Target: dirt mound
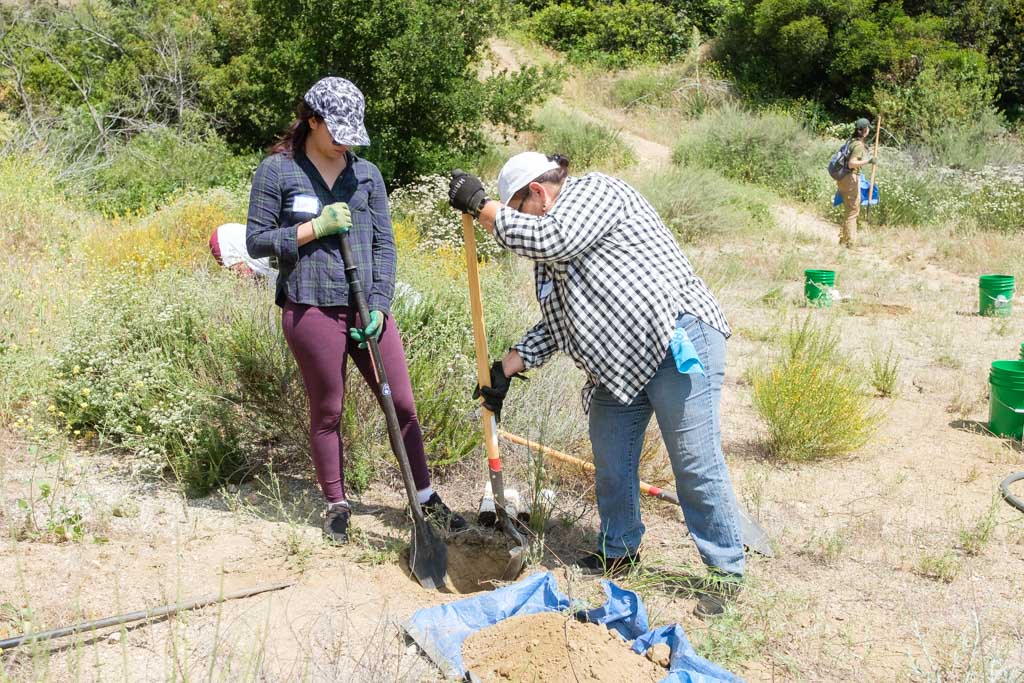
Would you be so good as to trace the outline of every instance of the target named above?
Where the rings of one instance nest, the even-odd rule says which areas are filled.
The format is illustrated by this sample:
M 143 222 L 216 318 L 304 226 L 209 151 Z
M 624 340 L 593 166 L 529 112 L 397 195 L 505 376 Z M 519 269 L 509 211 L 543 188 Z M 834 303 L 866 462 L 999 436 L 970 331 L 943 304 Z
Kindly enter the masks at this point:
M 484 681 L 530 681 L 536 683 L 576 683 L 582 681 L 617 683 L 622 681 L 655 682 L 665 677 L 667 670 L 632 652 L 617 634 L 600 625 L 579 622 L 570 616 L 555 612 L 537 614 L 510 618 L 470 636 L 463 644 L 463 660 L 467 669 Z

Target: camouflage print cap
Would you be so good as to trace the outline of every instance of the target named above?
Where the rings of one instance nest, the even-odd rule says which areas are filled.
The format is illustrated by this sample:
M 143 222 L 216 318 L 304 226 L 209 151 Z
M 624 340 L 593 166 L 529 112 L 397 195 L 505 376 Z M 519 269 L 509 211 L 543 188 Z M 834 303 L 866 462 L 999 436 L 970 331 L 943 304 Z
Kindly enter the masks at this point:
M 326 77 L 314 84 L 304 95 L 304 102 L 323 118 L 335 143 L 340 145 L 357 146 L 365 146 L 371 144 L 363 123 L 365 104 L 364 96 L 352 82 L 340 77 Z
M 854 126 L 856 130 L 862 130 L 866 129 L 870 130 L 870 122 L 865 118 L 858 118 L 855 122 Z

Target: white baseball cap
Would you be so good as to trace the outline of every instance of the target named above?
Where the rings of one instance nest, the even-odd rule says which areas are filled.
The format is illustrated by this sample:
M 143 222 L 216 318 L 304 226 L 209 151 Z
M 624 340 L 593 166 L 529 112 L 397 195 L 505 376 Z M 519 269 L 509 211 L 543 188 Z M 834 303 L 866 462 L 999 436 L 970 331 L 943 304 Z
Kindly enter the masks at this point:
M 558 163 L 549 159 L 546 155 L 536 152 L 522 152 L 510 158 L 504 165 L 498 175 L 498 189 L 500 201 L 505 204 L 520 190 L 542 174 L 560 168 Z

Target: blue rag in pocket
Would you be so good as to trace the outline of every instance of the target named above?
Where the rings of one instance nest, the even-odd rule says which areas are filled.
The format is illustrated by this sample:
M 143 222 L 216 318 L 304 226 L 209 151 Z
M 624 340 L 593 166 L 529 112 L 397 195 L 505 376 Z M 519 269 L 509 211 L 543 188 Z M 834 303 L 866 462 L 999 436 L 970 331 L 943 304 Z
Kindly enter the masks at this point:
M 686 331 L 683 327 L 676 327 L 670 342 L 670 349 L 673 355 L 678 371 L 683 374 L 699 374 L 704 375 L 705 371 L 695 348 Z

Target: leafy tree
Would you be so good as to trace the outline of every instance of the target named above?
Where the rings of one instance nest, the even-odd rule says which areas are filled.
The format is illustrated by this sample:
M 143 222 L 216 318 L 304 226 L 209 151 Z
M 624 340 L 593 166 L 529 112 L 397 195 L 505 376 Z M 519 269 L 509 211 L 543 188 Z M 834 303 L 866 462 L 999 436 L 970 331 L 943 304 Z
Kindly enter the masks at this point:
M 668 60 L 684 52 L 689 45 L 689 33 L 691 24 L 682 8 L 674 7 L 675 3 L 662 3 L 649 0 L 616 0 L 612 2 L 561 2 L 551 3 L 538 10 L 530 19 L 529 28 L 533 36 L 543 44 L 567 53 L 572 60 L 597 62 L 616 67 L 643 62 Z
M 912 17 L 905 13 L 899 1 L 879 4 L 871 0 L 745 0 L 725 17 L 716 53 L 748 90 L 767 96 L 814 97 L 834 110 L 851 116 L 885 109 L 891 128 L 899 128 L 911 136 L 920 137 L 946 123 L 966 123 L 991 110 L 994 82 L 983 53 L 957 46 L 947 38 L 948 20 L 928 14 Z
M 484 146 L 482 127 L 485 120 L 517 130 L 529 126 L 528 107 L 553 88 L 553 74 L 530 67 L 514 74 L 498 73 L 482 81 L 476 77 L 480 57 L 497 21 L 496 3 L 488 0 L 248 0 L 222 11 L 210 0 L 216 58 L 202 79 L 203 106 L 214 114 L 231 142 L 246 148 L 267 146 L 287 124 L 302 94 L 319 78 L 332 74 L 352 80 L 367 96 L 366 124 L 373 143 L 364 152 L 381 166 L 384 176 L 403 180 L 444 167 Z

